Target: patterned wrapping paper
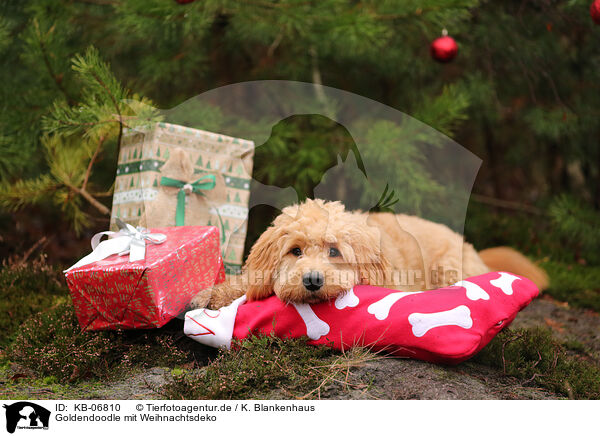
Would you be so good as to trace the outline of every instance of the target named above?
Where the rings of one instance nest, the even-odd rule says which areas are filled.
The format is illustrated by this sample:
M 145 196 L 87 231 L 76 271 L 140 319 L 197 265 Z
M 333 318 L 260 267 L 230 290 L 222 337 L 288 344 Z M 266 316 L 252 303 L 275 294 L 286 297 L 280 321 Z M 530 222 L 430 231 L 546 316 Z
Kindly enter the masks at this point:
M 185 310 L 187 303 L 199 292 L 223 281 L 225 277 L 219 246 L 219 229 L 212 226 L 184 226 L 178 227 L 149 229 L 153 233 L 164 233 L 168 239 L 160 245 L 147 244 L 145 260 L 129 262 L 128 256 L 113 255 L 95 263 L 67 271 L 65 274 L 80 325 L 87 330 L 125 329 L 142 328 L 157 328 L 162 326 Z
M 166 123 L 158 123 L 147 129 L 125 129 L 121 147 L 115 184 L 111 217 L 111 229 L 116 230 L 115 218 L 119 218 L 123 221 L 134 226 L 155 227 L 174 226 L 175 222 L 166 222 L 155 211 L 167 206 L 162 204 L 152 210 L 152 204 L 162 192 L 174 193 L 176 188 L 169 188 L 161 185 L 162 174 L 161 169 L 174 154 L 174 150 L 183 149 L 189 157 L 189 163 L 193 168 L 194 180 L 207 175 L 215 175 L 218 189 L 190 195 L 186 200 L 186 225 L 213 225 L 219 227 L 222 237 L 221 246 L 225 269 L 228 274 L 238 274 L 241 268 L 247 225 L 248 207 L 254 150 L 254 143 L 247 140 Z M 194 211 L 190 208 L 203 209 Z M 175 209 L 174 204 L 168 206 Z

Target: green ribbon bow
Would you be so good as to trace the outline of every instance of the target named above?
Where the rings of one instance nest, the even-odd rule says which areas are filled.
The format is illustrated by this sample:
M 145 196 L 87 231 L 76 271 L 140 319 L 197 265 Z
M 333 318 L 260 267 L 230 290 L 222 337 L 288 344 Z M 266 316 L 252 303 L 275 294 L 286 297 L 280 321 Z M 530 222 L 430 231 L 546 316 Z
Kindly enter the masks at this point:
M 175 224 L 177 226 L 183 226 L 185 222 L 185 204 L 186 190 L 191 193 L 197 193 L 195 194 L 206 195 L 201 191 L 211 190 L 215 188 L 216 184 L 216 179 L 214 175 L 206 175 L 191 183 L 187 183 L 182 181 L 163 176 L 160 181 L 160 185 L 163 186 L 179 188 L 176 211 Z

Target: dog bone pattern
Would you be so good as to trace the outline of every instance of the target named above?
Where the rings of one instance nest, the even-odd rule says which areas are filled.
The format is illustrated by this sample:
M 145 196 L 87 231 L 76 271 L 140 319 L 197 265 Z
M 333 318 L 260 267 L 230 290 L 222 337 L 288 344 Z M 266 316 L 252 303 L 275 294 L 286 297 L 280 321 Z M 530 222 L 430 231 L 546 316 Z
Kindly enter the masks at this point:
M 339 311 L 347 307 L 356 307 L 360 302 L 359 298 L 355 295 L 353 287 L 349 291 L 338 296 L 335 301 L 335 306 Z
M 334 300 L 313 304 L 287 304 L 274 295 L 263 300 L 249 301 L 237 306 L 235 319 L 222 328 L 228 332 L 218 340 L 212 340 L 213 346 L 229 346 L 232 338 L 242 340 L 256 334 L 273 335 L 282 338 L 308 337 L 308 344 L 329 346 L 339 350 L 346 350 L 355 346 L 365 346 L 370 349 L 401 357 L 414 358 L 431 362 L 454 364 L 462 362 L 477 353 L 500 331 L 511 323 L 519 311 L 529 304 L 539 293 L 532 281 L 505 273 L 493 272 L 465 279 L 462 284 L 423 292 L 405 292 L 368 285 L 358 285 Z M 208 319 L 212 312 L 196 311 L 192 317 L 186 317 L 184 330 L 189 337 L 205 344 L 210 334 L 192 335 L 202 330 L 194 320 L 218 334 L 216 321 L 224 319 L 223 315 Z M 489 298 L 484 300 L 482 290 Z
M 391 308 L 396 302 L 405 297 L 411 295 L 417 294 L 421 294 L 423 291 L 418 291 L 416 292 L 399 292 L 390 294 L 385 297 L 377 302 L 370 305 L 367 310 L 370 314 L 374 315 L 378 320 L 385 320 L 389 315 Z
M 461 280 L 452 286 L 462 287 L 466 289 L 466 295 L 470 300 L 475 301 L 480 299 L 485 300 L 489 300 L 490 298 L 489 294 L 478 285 L 467 280 Z
M 473 321 L 471 317 L 471 312 L 467 306 L 462 305 L 450 310 L 441 312 L 429 313 L 413 313 L 409 315 L 408 320 L 412 327 L 412 332 L 417 337 L 423 337 L 427 332 L 433 328 L 447 326 L 458 326 L 467 329 L 471 328 L 473 325 Z
M 500 276 L 499 278 L 490 281 L 491 284 L 499 288 L 507 295 L 513 295 L 513 284 L 515 280 L 519 280 L 520 278 L 514 275 L 507 273 L 503 272 L 499 272 Z
M 317 340 L 324 336 L 328 334 L 330 330 L 330 326 L 325 322 L 318 318 L 312 309 L 310 305 L 306 304 L 293 304 L 306 326 L 306 334 L 309 338 L 313 340 Z

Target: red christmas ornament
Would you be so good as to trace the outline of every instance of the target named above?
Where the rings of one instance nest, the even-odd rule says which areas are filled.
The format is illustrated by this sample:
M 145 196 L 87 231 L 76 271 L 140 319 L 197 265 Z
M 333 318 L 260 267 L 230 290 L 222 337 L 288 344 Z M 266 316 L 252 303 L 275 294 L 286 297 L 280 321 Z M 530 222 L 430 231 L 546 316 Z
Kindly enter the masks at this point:
M 186 4 L 194 2 L 196 0 L 174 0 L 179 4 Z
M 438 38 L 433 41 L 431 45 L 430 50 L 431 55 L 436 61 L 444 63 L 449 62 L 455 58 L 457 54 L 458 50 L 458 46 L 455 40 L 451 37 L 447 35 L 447 31 L 445 29 L 442 33 L 443 36 Z
M 600 24 L 600 0 L 594 0 L 590 6 L 590 14 L 593 20 L 596 24 Z

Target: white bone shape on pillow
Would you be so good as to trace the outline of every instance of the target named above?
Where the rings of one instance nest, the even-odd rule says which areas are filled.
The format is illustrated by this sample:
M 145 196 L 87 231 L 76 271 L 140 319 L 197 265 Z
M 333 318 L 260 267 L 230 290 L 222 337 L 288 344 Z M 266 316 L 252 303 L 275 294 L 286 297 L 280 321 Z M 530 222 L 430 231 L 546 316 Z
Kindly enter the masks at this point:
M 470 300 L 475 301 L 480 299 L 485 300 L 489 300 L 490 298 L 489 294 L 482 288 L 478 285 L 472 282 L 466 280 L 462 280 L 451 286 L 462 287 L 466 289 L 466 295 Z
M 504 294 L 509 295 L 513 295 L 513 289 L 512 285 L 516 280 L 520 280 L 520 278 L 511 274 L 503 272 L 499 272 L 500 276 L 499 278 L 489 281 L 492 285 L 501 289 Z
M 374 315 L 378 320 L 382 320 L 386 319 L 389 315 L 391 308 L 396 302 L 405 297 L 410 295 L 419 294 L 423 291 L 417 291 L 415 292 L 400 292 L 392 293 L 386 296 L 380 300 L 376 302 L 371 304 L 367 309 L 368 313 Z
M 412 331 L 415 337 L 422 337 L 430 330 L 437 327 L 448 326 L 458 326 L 469 330 L 473 325 L 470 309 L 466 305 L 461 305 L 450 310 L 432 313 L 412 313 L 408 318 L 409 323 L 412 325 Z
M 335 301 L 335 306 L 339 311 L 347 307 L 355 307 L 359 304 L 360 300 L 355 294 L 353 287 L 347 292 L 338 296 Z
M 293 304 L 306 326 L 307 332 L 308 337 L 313 340 L 317 340 L 323 336 L 327 335 L 330 330 L 330 326 L 319 318 L 317 316 L 312 309 L 309 304 Z

